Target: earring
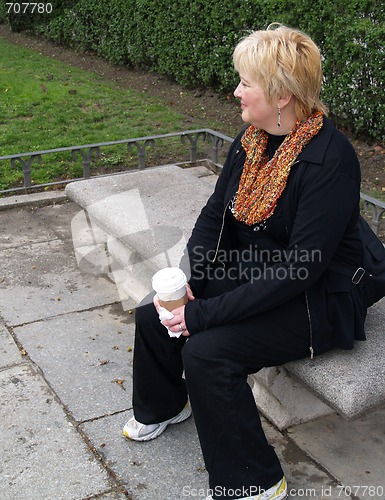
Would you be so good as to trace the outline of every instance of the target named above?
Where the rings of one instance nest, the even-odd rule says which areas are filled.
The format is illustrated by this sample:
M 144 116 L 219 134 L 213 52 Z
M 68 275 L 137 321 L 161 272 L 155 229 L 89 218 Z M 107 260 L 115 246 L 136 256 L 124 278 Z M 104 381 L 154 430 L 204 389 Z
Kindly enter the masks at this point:
M 278 106 L 277 105 L 278 111 L 278 122 L 277 124 L 279 128 L 281 125 L 281 108 Z

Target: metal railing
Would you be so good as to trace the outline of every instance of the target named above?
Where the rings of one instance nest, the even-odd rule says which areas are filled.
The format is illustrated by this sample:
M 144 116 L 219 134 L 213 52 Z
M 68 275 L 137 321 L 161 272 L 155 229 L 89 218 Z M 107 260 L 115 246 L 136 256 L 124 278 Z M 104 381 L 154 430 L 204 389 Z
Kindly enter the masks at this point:
M 361 199 L 363 200 L 364 208 L 364 212 L 369 212 L 369 217 L 368 215 L 370 225 L 374 232 L 378 235 L 380 232 L 380 224 L 384 221 L 385 207 L 385 202 L 379 200 L 361 192 Z
M 17 169 L 21 166 L 23 177 L 23 186 L 16 187 L 0 191 L 1 194 L 37 189 L 64 184 L 77 180 L 91 178 L 91 163 L 101 157 L 101 149 L 119 145 L 127 145 L 128 152 L 132 152 L 136 148 L 138 156 L 138 163 L 137 167 L 140 171 L 146 168 L 146 153 L 149 148 L 154 149 L 156 141 L 174 137 L 180 137 L 182 144 L 189 144 L 189 161 L 193 162 L 197 161 L 197 146 L 199 140 L 211 143 L 211 148 L 208 159 L 213 164 L 218 166 L 218 152 L 225 142 L 232 142 L 233 138 L 210 129 L 198 129 L 196 130 L 186 131 L 113 141 L 65 147 L 47 150 L 0 156 L 0 161 L 9 160 L 13 169 Z M 83 176 L 75 178 L 41 184 L 33 183 L 31 176 L 34 167 L 41 164 L 43 155 L 61 154 L 64 158 L 68 155 L 72 161 L 79 157 L 82 159 Z
M 155 149 L 156 142 L 161 140 L 178 137 L 183 145 L 189 145 L 189 161 L 171 162 L 176 164 L 194 163 L 198 161 L 208 161 L 211 167 L 218 172 L 222 166 L 219 161 L 219 153 L 225 142 L 231 143 L 233 138 L 211 129 L 198 129 L 192 130 L 113 141 L 65 147 L 54 149 L 0 156 L 0 161 L 10 161 L 12 168 L 17 169 L 21 166 L 23 177 L 23 186 L 0 190 L 0 195 L 52 187 L 69 183 L 78 180 L 101 176 L 96 169 L 96 175 L 91 174 L 91 163 L 100 158 L 102 148 L 126 144 L 128 153 L 136 149 L 138 157 L 136 169 L 142 170 L 146 168 L 147 153 L 148 149 Z M 74 178 L 39 184 L 33 182 L 31 176 L 34 166 L 41 164 L 43 155 L 61 154 L 64 158 L 67 154 L 73 161 L 80 157 L 82 161 L 83 176 Z M 364 208 L 373 230 L 378 234 L 380 230 L 381 223 L 384 219 L 385 209 L 385 203 L 361 192 Z M 198 141 L 206 142 L 210 146 L 208 157 L 197 158 Z M 127 170 L 121 170 L 117 172 L 102 175 L 116 175 Z

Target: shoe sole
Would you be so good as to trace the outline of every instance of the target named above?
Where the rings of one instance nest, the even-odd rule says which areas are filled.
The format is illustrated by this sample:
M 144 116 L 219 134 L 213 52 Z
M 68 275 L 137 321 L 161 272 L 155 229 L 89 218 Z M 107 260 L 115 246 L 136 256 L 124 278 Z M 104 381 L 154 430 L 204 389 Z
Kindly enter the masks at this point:
M 136 441 L 148 441 L 156 438 L 165 431 L 168 425 L 180 423 L 184 421 L 191 416 L 192 412 L 191 411 L 191 407 L 187 404 L 186 407 L 175 417 L 171 419 L 161 423 L 153 432 L 146 435 L 142 437 L 131 437 L 127 431 L 123 430 L 123 435 L 129 439 Z

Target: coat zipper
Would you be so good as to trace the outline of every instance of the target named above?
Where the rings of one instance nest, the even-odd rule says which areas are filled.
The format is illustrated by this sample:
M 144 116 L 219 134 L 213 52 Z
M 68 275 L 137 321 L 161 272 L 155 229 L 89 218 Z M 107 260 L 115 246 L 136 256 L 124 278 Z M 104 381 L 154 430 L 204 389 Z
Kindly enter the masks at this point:
M 305 291 L 305 295 L 307 311 L 308 318 L 309 322 L 310 342 L 310 348 L 309 346 L 310 354 L 310 359 L 312 359 L 314 358 L 313 339 L 313 334 L 311 317 L 309 305 L 308 296 L 306 289 Z
M 305 297 L 307 313 L 309 324 L 309 336 L 310 344 L 309 348 L 310 352 L 310 359 L 314 358 L 313 337 L 313 333 L 311 316 L 308 297 L 307 291 L 305 289 Z M 287 224 L 285 224 L 286 230 L 288 237 L 290 237 L 290 235 L 288 229 Z M 300 160 L 296 160 L 293 164 L 293 166 L 298 163 L 300 163 Z
M 219 235 L 215 252 L 214 256 L 211 262 L 213 264 L 215 261 L 217 257 L 219 249 L 221 239 L 224 227 L 225 221 L 226 212 L 232 199 L 234 195 L 228 200 L 228 201 L 224 209 L 224 210 L 222 218 L 222 223 Z

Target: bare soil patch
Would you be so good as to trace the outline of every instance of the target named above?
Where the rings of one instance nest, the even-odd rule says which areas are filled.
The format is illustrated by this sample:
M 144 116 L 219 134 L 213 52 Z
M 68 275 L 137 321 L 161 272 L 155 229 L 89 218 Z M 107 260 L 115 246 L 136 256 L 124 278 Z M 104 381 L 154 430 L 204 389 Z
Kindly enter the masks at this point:
M 232 95 L 225 96 L 219 95 L 212 90 L 203 88 L 193 89 L 183 87 L 161 75 L 129 68 L 114 66 L 91 53 L 78 52 L 23 33 L 12 33 L 7 26 L 0 25 L 0 37 L 12 43 L 32 49 L 42 54 L 88 71 L 91 71 L 106 79 L 114 82 L 120 86 L 153 94 L 183 114 L 187 127 L 192 121 L 200 123 L 201 128 L 211 127 L 227 135 L 234 137 L 243 125 L 240 114 L 238 101 L 234 99 Z M 351 141 L 360 160 L 362 173 L 362 191 L 375 197 L 385 199 L 385 149 L 384 145 L 370 141 L 361 140 L 351 136 L 348 132 L 344 131 Z

